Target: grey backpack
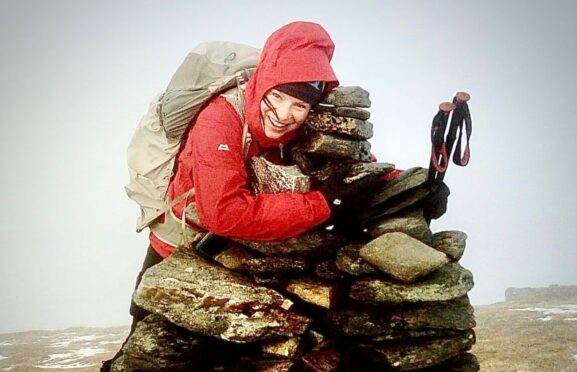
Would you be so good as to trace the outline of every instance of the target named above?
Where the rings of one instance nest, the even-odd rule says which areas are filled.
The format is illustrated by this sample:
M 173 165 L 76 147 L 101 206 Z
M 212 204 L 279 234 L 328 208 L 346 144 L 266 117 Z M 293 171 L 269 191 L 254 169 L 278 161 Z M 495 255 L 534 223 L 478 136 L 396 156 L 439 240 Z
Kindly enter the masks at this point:
M 129 197 L 138 203 L 142 212 L 137 223 L 137 232 L 142 231 L 175 204 L 193 194 L 195 190 L 190 190 L 186 193 L 177 197 L 170 203 L 166 200 L 168 185 L 173 175 L 175 160 L 181 145 L 182 138 L 187 129 L 192 125 L 200 109 L 211 99 L 226 92 L 226 97 L 233 105 L 244 123 L 243 85 L 252 75 L 260 57 L 260 50 L 249 46 L 228 42 L 210 42 L 200 44 L 190 52 L 173 76 L 165 92 L 152 101 L 147 112 L 140 121 L 129 145 L 127 154 L 130 180 L 125 189 Z M 246 144 L 248 133 L 246 124 L 243 126 L 243 146 Z

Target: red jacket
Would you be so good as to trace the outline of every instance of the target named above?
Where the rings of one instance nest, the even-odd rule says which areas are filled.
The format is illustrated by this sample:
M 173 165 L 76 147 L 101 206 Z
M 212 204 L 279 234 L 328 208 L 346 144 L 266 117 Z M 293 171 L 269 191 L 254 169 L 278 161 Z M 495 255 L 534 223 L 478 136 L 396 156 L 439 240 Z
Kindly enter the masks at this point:
M 253 195 L 249 188 L 250 179 L 242 155 L 242 122 L 234 109 L 222 96 L 212 100 L 199 114 L 193 128 L 190 132 L 177 159 L 177 169 L 169 187 L 168 197 L 172 199 L 194 187 L 197 211 L 204 226 L 216 234 L 228 237 L 256 241 L 270 241 L 287 239 L 302 233 L 327 220 L 330 215 L 330 208 L 320 192 L 266 194 Z M 289 133 L 277 140 L 271 140 L 265 136 L 261 122 L 260 103 L 266 92 L 277 85 L 290 82 L 327 81 L 327 91 L 339 85 L 337 79 L 330 65 L 334 46 L 328 34 L 320 25 L 306 22 L 294 22 L 279 29 L 269 37 L 264 47 L 256 71 L 247 85 L 245 96 L 245 116 L 253 139 L 249 152 L 249 158 L 284 146 L 295 137 L 296 131 Z M 152 246 L 161 256 L 166 257 L 174 251 L 174 247 L 162 242 L 152 232 L 150 238 Z M 184 206 L 184 201 L 173 208 L 176 216 L 180 218 Z

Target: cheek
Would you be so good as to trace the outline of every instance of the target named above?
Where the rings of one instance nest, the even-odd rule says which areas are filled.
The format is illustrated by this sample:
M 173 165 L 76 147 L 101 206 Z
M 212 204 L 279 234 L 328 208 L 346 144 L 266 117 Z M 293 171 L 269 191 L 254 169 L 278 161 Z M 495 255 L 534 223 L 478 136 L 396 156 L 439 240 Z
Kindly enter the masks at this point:
M 306 112 L 301 112 L 294 115 L 294 118 L 297 125 L 298 123 L 298 126 L 302 125 L 305 121 L 308 115 L 308 111 Z

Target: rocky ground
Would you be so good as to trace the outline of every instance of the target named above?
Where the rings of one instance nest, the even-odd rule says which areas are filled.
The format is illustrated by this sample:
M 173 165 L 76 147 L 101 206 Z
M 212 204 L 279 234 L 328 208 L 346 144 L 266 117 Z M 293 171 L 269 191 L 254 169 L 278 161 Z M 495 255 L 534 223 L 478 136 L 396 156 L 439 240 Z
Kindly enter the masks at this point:
M 577 371 L 577 301 L 571 299 L 567 300 L 521 302 L 506 302 L 475 307 L 477 324 L 477 342 L 472 351 L 480 361 L 482 371 L 568 371 Z M 99 362 L 115 353 L 127 332 L 126 327 L 114 328 L 73 328 L 61 331 L 35 331 L 0 335 L 0 371 L 55 371 L 65 369 L 71 371 L 97 371 Z

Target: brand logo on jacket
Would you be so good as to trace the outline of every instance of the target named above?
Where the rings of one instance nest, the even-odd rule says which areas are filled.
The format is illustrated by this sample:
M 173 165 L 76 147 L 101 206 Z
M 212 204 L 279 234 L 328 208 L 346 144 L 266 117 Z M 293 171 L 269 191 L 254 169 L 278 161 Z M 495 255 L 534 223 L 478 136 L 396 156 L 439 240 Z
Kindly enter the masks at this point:
M 227 144 L 221 144 L 219 145 L 217 150 L 220 151 L 230 151 L 230 150 Z

